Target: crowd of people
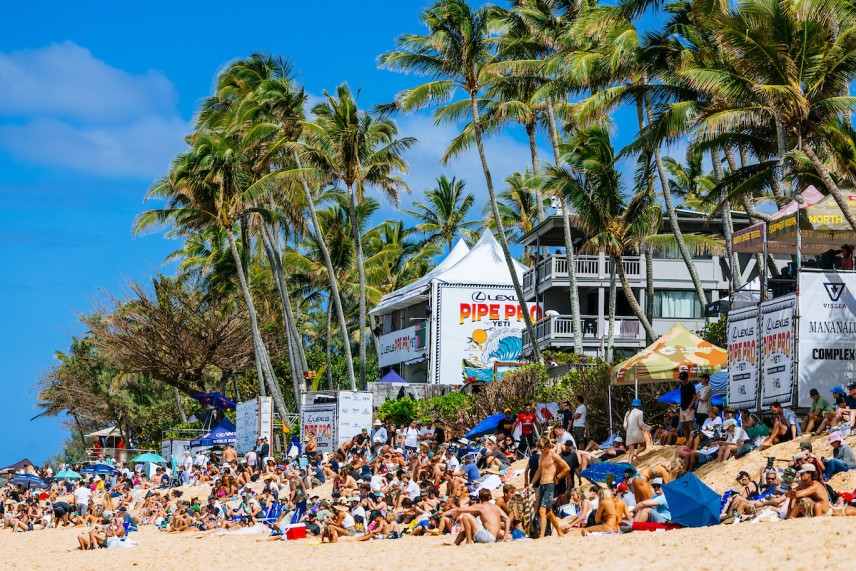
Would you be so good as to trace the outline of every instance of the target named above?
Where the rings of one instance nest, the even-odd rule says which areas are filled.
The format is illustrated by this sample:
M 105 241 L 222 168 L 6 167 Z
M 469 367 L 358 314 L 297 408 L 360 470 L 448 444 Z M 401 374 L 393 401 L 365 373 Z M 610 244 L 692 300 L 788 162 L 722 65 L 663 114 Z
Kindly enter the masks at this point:
M 702 375 L 700 392 L 682 372 L 680 406 L 668 411 L 660 426 L 646 424 L 640 400 L 636 399 L 623 420 L 623 434 L 611 434 L 603 444 L 589 438 L 585 396 L 563 404 L 553 426 L 543 426 L 530 404 L 517 413 L 507 408 L 493 433 L 470 440 L 460 437 L 458 425 L 449 431 L 441 421 L 424 425 L 418 418 L 402 426 L 378 421 L 334 450 L 321 453 L 317 436 L 307 432 L 299 452 L 277 457 L 266 439 L 242 456 L 232 447 L 184 454 L 173 467 L 161 466 L 149 475 L 143 466 L 116 464 L 105 473 L 73 479 L 57 477 L 50 465 L 22 469 L 47 483 L 48 488 L 7 486 L 0 491 L 4 529 L 25 532 L 72 526 L 79 528 L 78 547 L 83 550 L 125 545 L 128 535 L 143 526 L 155 526 L 164 533 L 210 535 L 225 533 L 264 533 L 279 541 L 296 527 L 322 542 L 365 541 L 413 536 L 450 534 L 456 543 L 482 543 L 574 533 L 617 533 L 639 523 L 668 526 L 672 515 L 662 487 L 681 475 L 709 463 L 723 463 L 811 433 L 827 432 L 831 455 L 815 454 L 810 441 L 801 441 L 800 452 L 778 467 L 771 459 L 756 476 L 741 470 L 732 489 L 723 497 L 722 520 L 856 515 L 851 495 L 834 491 L 827 483 L 834 474 L 856 468 L 856 457 L 844 438 L 851 433 L 851 403 L 856 406 L 856 385 L 833 389 L 834 407 L 813 389 L 813 405 L 801 423 L 794 411 L 773 402 L 769 409 L 772 422 L 765 424 L 747 412 L 713 406 L 708 379 Z M 588 468 L 616 458 L 636 466 L 598 483 L 582 478 Z M 640 453 L 652 444 L 675 447 L 674 461 L 647 466 L 637 466 Z M 56 473 L 67 475 L 84 467 L 60 465 Z

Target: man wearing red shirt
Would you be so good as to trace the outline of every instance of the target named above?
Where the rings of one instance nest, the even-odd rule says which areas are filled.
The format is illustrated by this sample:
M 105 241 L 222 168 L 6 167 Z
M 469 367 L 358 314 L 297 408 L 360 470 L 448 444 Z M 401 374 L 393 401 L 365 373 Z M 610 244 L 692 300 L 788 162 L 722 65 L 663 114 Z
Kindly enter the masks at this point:
M 525 452 L 533 452 L 535 445 L 535 428 L 536 416 L 532 411 L 532 407 L 527 404 L 524 408 L 524 412 L 520 413 L 517 418 L 517 422 L 519 422 L 521 426 L 521 449 Z

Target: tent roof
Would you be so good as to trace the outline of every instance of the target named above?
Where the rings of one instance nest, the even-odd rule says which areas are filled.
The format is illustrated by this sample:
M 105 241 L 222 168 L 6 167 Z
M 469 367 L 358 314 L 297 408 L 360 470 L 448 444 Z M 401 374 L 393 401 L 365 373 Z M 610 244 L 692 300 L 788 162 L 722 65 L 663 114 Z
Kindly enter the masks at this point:
M 111 426 L 85 435 L 85 436 L 90 438 L 107 437 L 121 437 L 121 433 L 117 426 Z
M 807 200 L 799 211 L 795 210 L 770 222 L 768 226 L 768 234 L 771 241 L 795 244 L 797 223 L 800 229 L 802 250 L 811 249 L 825 251 L 832 248 L 837 248 L 841 242 L 848 242 L 856 239 L 856 234 L 847 221 L 841 208 L 831 194 L 813 202 Z M 849 195 L 847 206 L 851 211 L 856 209 L 856 196 Z M 816 190 L 813 186 L 808 190 Z
M 691 378 L 704 373 L 711 374 L 724 368 L 727 362 L 727 351 L 708 342 L 691 332 L 680 323 L 675 323 L 670 330 L 638 354 L 612 368 L 610 372 L 612 385 L 630 385 L 638 383 L 662 382 L 676 380 L 681 370 L 687 370 Z
M 18 471 L 26 466 L 34 466 L 34 464 L 26 458 L 23 459 L 6 467 L 0 469 L 0 474 L 4 474 L 13 473 Z
M 764 241 L 767 236 L 767 253 L 772 254 L 795 254 L 795 244 L 788 241 L 778 241 L 767 235 L 768 224 L 762 221 L 734 232 L 733 239 L 734 248 L 735 252 L 754 253 L 762 253 L 764 249 Z M 792 216 L 799 210 L 804 210 L 826 198 L 814 186 L 810 186 L 801 193 L 803 202 L 792 201 L 773 214 L 769 223 L 771 228 L 779 227 L 784 223 L 776 222 L 788 216 Z M 801 250 L 806 254 L 816 254 L 821 253 L 827 249 L 824 244 L 803 244 Z
M 401 377 L 394 371 L 390 371 L 377 382 L 390 383 L 403 383 L 407 384 L 407 381 Z
M 191 446 L 207 446 L 231 443 L 235 442 L 236 438 L 236 426 L 230 419 L 224 418 L 206 435 L 196 439 L 191 442 Z
M 433 280 L 442 281 L 448 283 L 463 283 L 512 285 L 511 277 L 500 245 L 494 237 L 491 230 L 486 229 L 479 240 L 466 255 L 450 268 L 434 276 Z M 522 279 L 523 274 L 528 268 L 514 260 L 514 266 L 519 278 Z
M 421 301 L 427 301 L 431 280 L 435 277 L 453 266 L 470 252 L 469 248 L 463 240 L 459 239 L 445 258 L 437 266 L 420 278 L 404 287 L 383 296 L 379 304 L 369 312 L 373 315 L 384 314 L 401 308 L 407 307 Z

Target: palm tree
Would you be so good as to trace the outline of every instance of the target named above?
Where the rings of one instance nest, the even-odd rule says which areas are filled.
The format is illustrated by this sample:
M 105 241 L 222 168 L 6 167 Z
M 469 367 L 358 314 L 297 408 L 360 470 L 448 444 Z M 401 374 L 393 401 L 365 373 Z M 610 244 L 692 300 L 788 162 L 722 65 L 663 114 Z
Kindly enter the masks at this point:
M 413 202 L 413 209 L 403 209 L 402 212 L 413 217 L 417 220 L 416 230 L 423 234 L 426 242 L 434 244 L 445 244 L 451 252 L 455 238 L 459 235 L 472 243 L 476 240 L 475 231 L 481 222 L 477 220 L 466 220 L 467 216 L 472 208 L 475 199 L 473 194 L 464 192 L 465 180 L 442 176 L 437 177 L 435 186 L 424 191 L 425 202 Z
M 515 172 L 505 178 L 506 188 L 500 192 L 498 196 L 500 216 L 507 236 L 510 241 L 516 241 L 532 229 L 537 218 L 538 206 L 536 202 L 537 198 L 543 197 L 541 190 L 543 186 L 543 178 L 535 176 L 528 170 L 523 173 Z M 496 226 L 492 219 L 488 219 L 490 212 L 490 205 L 486 204 L 483 210 L 483 214 L 486 218 L 486 226 L 496 232 Z
M 426 83 L 398 94 L 393 104 L 381 108 L 386 111 L 398 110 L 405 113 L 437 105 L 452 100 L 457 89 L 463 90 L 469 98 L 474 138 L 481 162 L 493 215 L 497 228 L 499 239 L 518 301 L 522 308 L 526 330 L 531 339 L 535 339 L 533 324 L 508 245 L 489 166 L 484 147 L 479 105 L 480 95 L 488 75 L 486 68 L 495 59 L 490 36 L 488 7 L 473 9 L 463 0 L 442 0 L 422 11 L 421 18 L 428 28 L 428 35 L 406 34 L 397 39 L 397 49 L 379 56 L 380 67 L 408 73 L 414 73 L 432 78 Z M 533 353 L 539 364 L 543 362 L 538 344 L 533 344 Z M 442 116 L 442 109 L 436 113 Z
M 402 154 L 417 141 L 410 137 L 398 138 L 398 129 L 390 119 L 376 119 L 370 114 L 358 109 L 356 100 L 346 83 L 338 87 L 336 97 L 324 92 L 327 100 L 312 108 L 313 121 L 304 122 L 306 142 L 304 152 L 309 162 L 331 181 L 344 183 L 348 193 L 349 209 L 353 233 L 359 281 L 359 379 L 361 388 L 366 386 L 366 324 L 367 320 L 366 281 L 361 233 L 358 227 L 357 206 L 367 188 L 374 187 L 382 190 L 397 204 L 399 190 L 410 190 L 397 173 L 407 173 L 408 166 Z

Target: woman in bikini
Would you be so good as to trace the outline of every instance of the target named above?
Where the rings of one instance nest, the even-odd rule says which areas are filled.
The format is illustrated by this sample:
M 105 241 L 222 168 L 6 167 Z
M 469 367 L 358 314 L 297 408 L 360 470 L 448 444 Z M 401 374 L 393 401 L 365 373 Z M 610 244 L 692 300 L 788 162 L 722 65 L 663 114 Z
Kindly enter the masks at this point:
M 598 492 L 598 509 L 595 516 L 595 520 L 597 525 L 585 528 L 581 531 L 584 536 L 594 532 L 618 532 L 619 518 L 614 496 L 608 488 L 601 488 Z

